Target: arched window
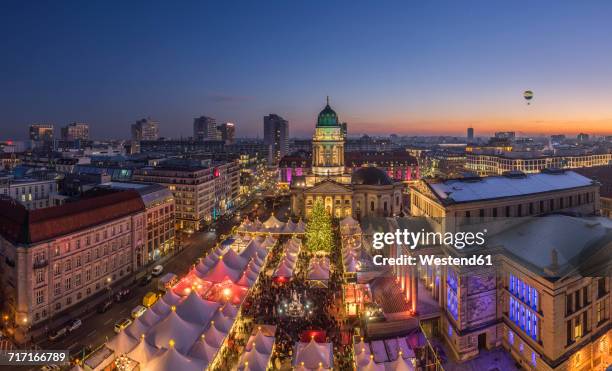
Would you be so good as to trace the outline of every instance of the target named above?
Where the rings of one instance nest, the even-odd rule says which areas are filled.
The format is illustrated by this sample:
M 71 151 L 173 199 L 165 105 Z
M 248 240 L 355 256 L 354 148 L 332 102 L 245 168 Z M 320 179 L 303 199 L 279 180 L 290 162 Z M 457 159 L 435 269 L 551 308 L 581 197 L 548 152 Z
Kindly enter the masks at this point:
M 370 207 L 371 205 L 371 211 L 374 211 L 374 201 L 371 201 Z
M 387 202 L 385 201 L 383 205 L 383 208 L 386 213 L 387 210 Z

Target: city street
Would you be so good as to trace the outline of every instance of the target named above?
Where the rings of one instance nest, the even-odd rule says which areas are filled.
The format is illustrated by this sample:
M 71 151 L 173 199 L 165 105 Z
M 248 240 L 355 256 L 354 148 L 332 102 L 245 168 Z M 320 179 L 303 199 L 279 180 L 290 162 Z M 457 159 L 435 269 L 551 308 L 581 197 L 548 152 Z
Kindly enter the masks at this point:
M 114 324 L 122 318 L 131 318 L 131 310 L 138 305 L 142 305 L 142 299 L 147 292 L 156 290 L 157 279 L 153 279 L 147 286 L 141 286 L 137 283 L 130 286 L 131 292 L 128 299 L 120 303 L 115 302 L 111 308 L 105 313 L 97 313 L 95 307 L 91 308 L 91 315 L 82 318 L 83 324 L 80 328 L 53 342 L 47 339 L 40 341 L 37 345 L 42 349 L 54 349 L 69 350 L 72 357 L 82 358 L 87 348 L 94 349 L 115 335 L 114 330 Z M 263 220 L 270 216 L 270 209 L 264 206 L 264 202 L 260 200 L 253 200 L 240 211 L 240 217 L 236 216 L 218 221 L 212 226 L 216 232 L 203 231 L 192 235 L 183 240 L 183 249 L 164 263 L 164 273 L 171 272 L 180 276 L 186 274 L 196 259 L 205 255 L 216 243 L 221 235 L 227 235 L 233 227 L 239 224 L 245 216 L 256 216 Z M 288 214 L 288 205 L 286 201 L 274 202 L 269 201 L 265 203 L 270 207 L 274 204 L 276 208 L 275 215 L 280 218 L 286 219 Z

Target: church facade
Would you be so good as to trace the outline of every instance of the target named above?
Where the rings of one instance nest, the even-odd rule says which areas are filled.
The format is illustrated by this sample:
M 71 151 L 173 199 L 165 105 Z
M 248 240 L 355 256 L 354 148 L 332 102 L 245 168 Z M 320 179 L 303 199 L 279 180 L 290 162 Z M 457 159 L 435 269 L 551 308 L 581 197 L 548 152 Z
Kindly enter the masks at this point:
M 319 114 L 312 142 L 312 168 L 305 175 L 293 177 L 290 184 L 291 200 L 291 207 L 294 215 L 308 219 L 316 202 L 322 202 L 327 210 L 333 217 L 340 218 L 351 216 L 358 219 L 365 216 L 395 216 L 401 214 L 402 200 L 402 183 L 391 180 L 387 173 L 377 167 L 365 167 L 357 169 L 350 175 L 345 168 L 345 155 L 344 148 L 346 137 L 335 111 L 331 108 L 329 102 Z

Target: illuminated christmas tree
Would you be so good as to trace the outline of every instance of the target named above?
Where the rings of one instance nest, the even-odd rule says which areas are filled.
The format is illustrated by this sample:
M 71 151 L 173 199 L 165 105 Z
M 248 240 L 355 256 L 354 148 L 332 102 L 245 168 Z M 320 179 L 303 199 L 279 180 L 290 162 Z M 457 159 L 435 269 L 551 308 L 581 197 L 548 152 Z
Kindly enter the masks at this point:
M 331 216 L 327 212 L 322 202 L 318 201 L 315 203 L 306 228 L 306 237 L 307 247 L 314 252 L 323 251 L 328 252 L 331 250 L 333 243 L 333 237 Z

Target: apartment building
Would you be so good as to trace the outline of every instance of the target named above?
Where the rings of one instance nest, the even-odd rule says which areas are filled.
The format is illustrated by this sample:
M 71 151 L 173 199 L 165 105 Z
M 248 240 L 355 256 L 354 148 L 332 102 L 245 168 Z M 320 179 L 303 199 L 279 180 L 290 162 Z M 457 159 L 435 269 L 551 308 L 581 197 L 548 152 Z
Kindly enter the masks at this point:
M 175 203 L 176 229 L 190 233 L 199 230 L 207 224 L 223 215 L 234 208 L 234 203 L 239 194 L 240 169 L 238 161 L 219 163 L 203 162 L 186 160 L 174 162 L 167 161 L 155 167 L 147 167 L 135 170 L 133 177 L 135 181 L 156 183 L 166 186 L 174 195 Z
M 2 287 L 2 310 L 9 315 L 9 324 L 14 328 L 16 341 L 23 342 L 28 338 L 28 332 L 33 328 L 38 327 L 88 298 L 109 289 L 114 283 L 130 275 L 136 268 L 136 252 L 142 249 L 145 243 L 145 207 L 139 194 L 134 191 L 119 191 L 99 190 L 77 201 L 54 207 L 34 210 L 29 210 L 13 200 L 6 198 L 0 200 L 0 268 Z
M 536 173 L 547 168 L 569 169 L 608 165 L 612 163 L 612 153 L 568 155 L 545 155 L 539 152 L 514 152 L 510 151 L 497 154 L 468 152 L 467 151 L 465 168 L 480 175 L 499 175 L 509 171 L 520 171 L 526 173 Z
M 159 184 L 151 183 L 119 182 L 108 182 L 100 186 L 118 190 L 135 190 L 141 197 L 145 207 L 146 233 L 146 242 L 142 250 L 136 251 L 136 269 L 140 269 L 144 265 L 150 264 L 164 256 L 173 253 L 177 246 L 177 242 L 175 238 L 176 219 L 175 216 L 175 200 L 171 191 L 166 187 Z
M 600 166 L 588 168 L 576 169 L 577 172 L 598 182 L 600 186 L 600 211 L 601 215 L 612 219 L 612 164 L 607 166 Z
M 6 176 L 0 176 L 0 195 L 5 195 L 17 201 L 28 209 L 36 209 L 54 206 L 54 197 L 58 192 L 58 183 L 56 179 L 19 178 L 15 178 L 11 175 Z

